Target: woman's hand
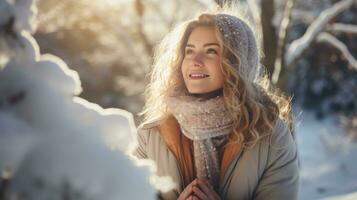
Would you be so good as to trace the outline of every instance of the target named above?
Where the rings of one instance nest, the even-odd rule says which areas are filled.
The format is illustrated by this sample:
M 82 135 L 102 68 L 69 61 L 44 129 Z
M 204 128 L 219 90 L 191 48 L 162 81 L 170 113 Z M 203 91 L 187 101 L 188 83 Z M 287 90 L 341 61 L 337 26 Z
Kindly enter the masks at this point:
M 186 187 L 180 195 L 177 200 L 220 200 L 220 198 L 218 194 L 216 193 L 211 185 L 208 181 L 204 179 L 199 179 L 197 178 L 188 185 Z
M 181 193 L 177 200 L 191 200 L 191 199 L 193 200 L 193 187 L 197 185 L 197 179 L 196 179 L 193 181 L 188 185 L 186 187 Z
M 215 191 L 211 184 L 205 179 L 195 179 L 197 180 L 197 184 L 193 186 L 193 191 L 196 197 L 201 200 L 219 200 L 221 199 L 217 193 Z

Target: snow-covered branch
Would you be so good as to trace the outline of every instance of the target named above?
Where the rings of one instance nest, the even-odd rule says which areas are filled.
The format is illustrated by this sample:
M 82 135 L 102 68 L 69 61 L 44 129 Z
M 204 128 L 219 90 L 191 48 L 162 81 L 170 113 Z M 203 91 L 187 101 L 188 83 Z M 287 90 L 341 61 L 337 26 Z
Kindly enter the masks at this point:
M 354 69 L 357 70 L 357 61 L 349 51 L 346 45 L 339 40 L 337 38 L 330 34 L 325 32 L 321 33 L 317 36 L 317 42 L 326 42 L 340 50 L 342 54 Z
M 357 34 L 357 25 L 347 24 L 339 23 L 335 23 L 333 24 L 328 26 L 327 29 L 327 30 L 335 33 L 339 33 L 343 32 L 341 33 Z
M 352 4 L 356 3 L 356 0 L 344 0 L 335 4 L 330 8 L 323 11 L 319 16 L 308 28 L 304 35 L 300 38 L 291 43 L 291 44 L 288 48 L 285 59 L 287 67 L 288 66 L 289 66 L 293 63 L 294 63 L 296 59 L 300 57 L 305 50 L 307 49 L 317 36 L 319 33 L 325 29 L 326 25 L 330 20 L 334 18 L 339 14 L 350 7 Z

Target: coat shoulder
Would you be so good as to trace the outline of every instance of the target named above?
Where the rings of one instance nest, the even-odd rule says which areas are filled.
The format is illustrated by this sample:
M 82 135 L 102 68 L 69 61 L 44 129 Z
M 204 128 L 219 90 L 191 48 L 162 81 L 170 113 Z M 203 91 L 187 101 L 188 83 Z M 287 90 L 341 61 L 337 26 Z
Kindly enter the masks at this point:
M 273 128 L 271 135 L 267 138 L 269 138 L 269 143 L 271 148 L 278 148 L 276 149 L 286 148 L 293 145 L 294 146 L 295 146 L 295 142 L 292 134 L 285 122 L 279 118 L 278 118 L 275 125 L 274 130 Z
M 149 158 L 150 152 L 151 150 L 152 152 L 152 143 L 156 141 L 159 138 L 156 136 L 160 134 L 156 134 L 154 133 L 158 132 L 156 126 L 144 126 L 140 125 L 137 129 L 137 140 L 136 147 L 134 150 L 133 155 L 138 158 L 141 159 L 145 159 Z

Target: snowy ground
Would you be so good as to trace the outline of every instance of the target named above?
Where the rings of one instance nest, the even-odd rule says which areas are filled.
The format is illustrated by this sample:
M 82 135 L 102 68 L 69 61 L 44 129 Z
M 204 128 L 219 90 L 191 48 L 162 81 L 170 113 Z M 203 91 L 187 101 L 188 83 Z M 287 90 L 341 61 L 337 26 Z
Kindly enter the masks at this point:
M 298 142 L 298 146 L 300 159 L 301 173 L 299 199 L 303 200 L 316 199 L 344 200 L 357 199 L 357 161 L 356 157 L 357 151 L 357 144 L 350 143 L 346 137 L 342 137 L 344 132 L 335 118 L 329 118 L 322 121 L 317 121 L 312 113 L 296 109 L 298 114 L 300 112 L 301 114 L 298 118 L 299 123 L 297 124 L 296 131 L 296 135 Z

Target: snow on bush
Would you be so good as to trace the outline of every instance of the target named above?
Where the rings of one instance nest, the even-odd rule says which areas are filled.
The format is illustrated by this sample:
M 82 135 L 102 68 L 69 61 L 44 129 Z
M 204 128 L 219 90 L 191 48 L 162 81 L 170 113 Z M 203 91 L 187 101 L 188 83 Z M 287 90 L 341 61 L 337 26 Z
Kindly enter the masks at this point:
M 0 62 L 0 172 L 9 171 L 14 172 L 11 180 L 10 195 L 22 199 L 32 200 L 59 199 L 156 199 L 156 189 L 150 184 L 155 178 L 153 174 L 153 164 L 142 163 L 132 160 L 126 154 L 135 146 L 136 131 L 132 114 L 124 110 L 118 109 L 104 109 L 79 97 L 81 90 L 80 81 L 77 73 L 69 68 L 61 59 L 52 55 L 40 55 L 38 44 L 29 33 L 33 27 L 33 0 L 19 0 L 14 2 L 0 0 L 0 10 L 5 11 L 0 13 L 0 49 L 3 62 Z M 170 187 L 169 183 L 166 188 Z

